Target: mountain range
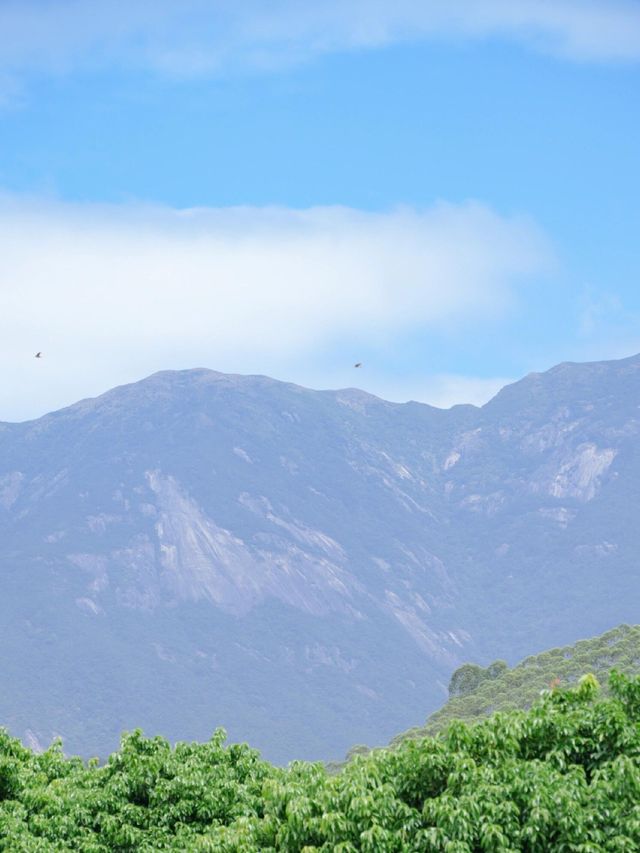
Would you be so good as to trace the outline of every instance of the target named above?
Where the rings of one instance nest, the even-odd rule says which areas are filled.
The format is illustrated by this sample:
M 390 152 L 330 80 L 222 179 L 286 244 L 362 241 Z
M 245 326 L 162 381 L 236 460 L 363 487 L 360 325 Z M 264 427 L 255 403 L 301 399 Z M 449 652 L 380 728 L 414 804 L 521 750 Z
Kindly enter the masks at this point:
M 207 739 L 220 724 L 233 740 L 247 740 L 272 761 L 340 758 L 353 743 L 381 743 L 422 720 L 446 700 L 450 674 L 466 660 L 485 665 L 497 657 L 513 662 L 542 648 L 569 644 L 623 622 L 637 623 L 640 486 L 640 355 L 623 360 L 582 364 L 566 363 L 508 386 L 482 408 L 464 404 L 444 411 L 421 403 L 392 404 L 355 389 L 317 392 L 265 377 L 227 375 L 204 369 L 163 372 L 27 423 L 0 423 L 0 722 L 36 749 L 61 735 L 67 753 L 106 755 L 116 747 L 121 730 L 137 727 L 175 739 Z

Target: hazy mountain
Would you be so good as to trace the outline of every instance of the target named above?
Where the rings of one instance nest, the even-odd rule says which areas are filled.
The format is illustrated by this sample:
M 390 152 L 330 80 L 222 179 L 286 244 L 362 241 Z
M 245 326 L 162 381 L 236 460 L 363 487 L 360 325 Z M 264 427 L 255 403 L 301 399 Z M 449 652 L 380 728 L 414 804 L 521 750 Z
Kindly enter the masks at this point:
M 205 370 L 164 372 L 28 423 L 0 425 L 0 721 L 35 745 L 61 733 L 68 751 L 105 754 L 115 747 L 120 730 L 137 726 L 175 738 L 207 738 L 216 725 L 224 725 L 233 739 L 247 739 L 272 759 L 339 757 L 355 742 L 380 743 L 423 718 L 446 699 L 449 675 L 463 661 L 487 662 L 508 652 L 511 662 L 542 647 L 569 643 L 624 621 L 636 623 L 640 598 L 637 557 L 640 540 L 640 356 L 612 363 L 564 364 L 506 387 L 485 407 L 460 406 L 444 411 L 417 403 L 391 404 L 357 390 L 318 392 L 260 377 L 229 376 Z

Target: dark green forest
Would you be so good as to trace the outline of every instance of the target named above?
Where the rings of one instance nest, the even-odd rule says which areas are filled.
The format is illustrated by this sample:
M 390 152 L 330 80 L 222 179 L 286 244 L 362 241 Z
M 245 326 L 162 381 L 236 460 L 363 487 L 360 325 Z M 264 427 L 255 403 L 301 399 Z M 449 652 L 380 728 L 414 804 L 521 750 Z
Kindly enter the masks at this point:
M 245 851 L 446 851 L 452 853 L 479 851 L 637 851 L 640 847 L 640 679 L 613 671 L 604 693 L 594 675 L 587 675 L 572 689 L 556 685 L 542 694 L 529 710 L 504 711 L 470 725 L 456 720 L 436 737 L 407 738 L 395 746 L 352 759 L 339 774 L 329 775 L 324 765 L 295 762 L 285 769 L 272 766 L 246 745 L 224 745 L 224 731 L 217 731 L 208 743 L 171 745 L 161 737 L 147 738 L 137 731 L 124 736 L 119 750 L 102 765 L 64 756 L 60 743 L 37 755 L 4 732 L 0 736 L 0 835 L 2 851 L 151 851 L 160 850 Z
M 397 736 L 393 743 L 408 737 L 422 737 L 436 734 L 444 729 L 454 720 L 473 721 L 496 712 L 517 709 L 527 710 L 537 699 L 541 691 L 551 688 L 575 686 L 583 675 L 591 672 L 602 683 L 606 694 L 609 671 L 614 668 L 618 671 L 630 675 L 640 674 L 640 625 L 622 625 L 596 637 L 579 641 L 573 645 L 551 649 L 528 657 L 512 668 L 499 659 L 485 668 L 468 662 L 453 673 L 449 686 L 449 701 L 429 717 L 425 724 Z

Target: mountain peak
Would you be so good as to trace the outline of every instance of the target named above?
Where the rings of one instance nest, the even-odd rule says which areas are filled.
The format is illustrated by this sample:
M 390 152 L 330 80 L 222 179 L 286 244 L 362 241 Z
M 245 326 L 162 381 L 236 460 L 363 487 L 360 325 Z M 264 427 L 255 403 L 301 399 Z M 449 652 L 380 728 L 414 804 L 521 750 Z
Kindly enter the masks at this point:
M 483 410 L 495 414 L 517 409 L 521 411 L 536 410 L 541 417 L 555 406 L 581 402 L 587 398 L 591 401 L 619 394 L 630 384 L 640 383 L 640 354 L 621 359 L 587 362 L 562 362 L 543 372 L 531 372 L 521 379 L 506 386 L 484 405 Z

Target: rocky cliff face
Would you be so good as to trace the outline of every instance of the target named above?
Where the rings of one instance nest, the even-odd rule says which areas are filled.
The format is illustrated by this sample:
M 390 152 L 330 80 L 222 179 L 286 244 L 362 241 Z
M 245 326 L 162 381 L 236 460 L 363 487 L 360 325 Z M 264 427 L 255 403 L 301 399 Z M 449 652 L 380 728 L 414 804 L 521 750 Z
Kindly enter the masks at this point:
M 381 742 L 424 717 L 445 698 L 449 673 L 463 661 L 522 655 L 637 619 L 640 591 L 637 574 L 639 489 L 640 356 L 617 362 L 560 366 L 507 387 L 482 409 L 462 405 L 446 411 L 415 403 L 393 405 L 359 391 L 315 392 L 262 377 L 229 376 L 203 370 L 161 373 L 27 424 L 0 424 L 0 638 L 4 648 L 0 717 L 15 733 L 43 741 L 62 733 L 68 750 L 103 753 L 115 746 L 120 729 L 137 725 L 178 738 L 206 738 L 216 725 L 225 725 L 233 738 L 248 739 L 273 759 L 337 756 L 357 741 Z

